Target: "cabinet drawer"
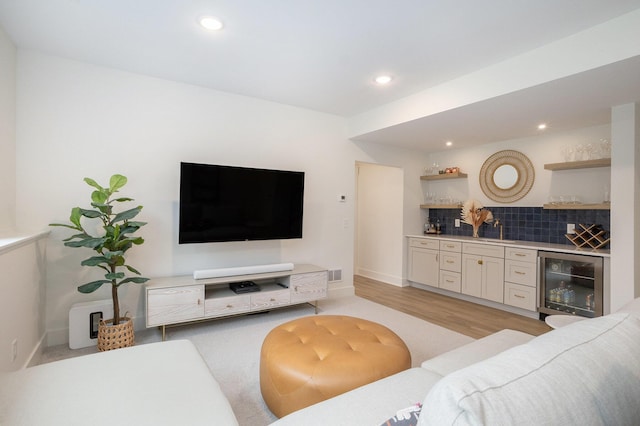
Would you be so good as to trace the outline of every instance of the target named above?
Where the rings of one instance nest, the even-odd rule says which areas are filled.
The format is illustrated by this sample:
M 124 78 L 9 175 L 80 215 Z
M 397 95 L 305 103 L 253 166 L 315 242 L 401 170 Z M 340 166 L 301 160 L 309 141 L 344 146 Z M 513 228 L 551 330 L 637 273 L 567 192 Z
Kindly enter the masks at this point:
M 194 286 L 183 286 L 170 288 L 150 289 L 147 292 L 147 327 L 181 322 L 198 319 L 204 316 L 204 285 L 196 285 Z
M 461 253 L 444 252 L 440 252 L 439 261 L 440 269 L 443 270 L 455 272 L 461 272 Z
M 410 247 L 423 248 L 430 249 L 439 250 L 439 242 L 438 240 L 430 239 L 414 238 L 410 238 L 409 243 Z
M 537 311 L 536 302 L 536 288 L 506 282 L 505 286 L 504 303 L 516 307 L 532 311 Z
M 462 250 L 462 243 L 458 241 L 440 241 L 439 248 L 441 251 L 456 252 L 460 253 Z
M 459 273 L 447 271 L 441 271 L 440 273 L 439 288 L 445 289 L 454 292 L 461 293 L 461 274 Z
M 327 294 L 327 275 L 326 271 L 313 273 L 294 275 L 290 277 L 291 298 L 291 302 L 294 303 L 309 301 L 314 301 L 320 299 L 326 298 Z
M 537 279 L 537 268 L 535 263 L 526 262 L 511 260 L 505 260 L 505 281 L 516 283 L 532 287 L 536 287 Z
M 291 294 L 289 289 L 259 292 L 255 294 L 250 295 L 251 299 L 251 310 L 263 310 L 278 306 L 290 304 Z
M 473 243 L 463 243 L 463 253 L 468 254 L 473 254 L 475 255 L 486 256 L 504 258 L 504 247 L 496 245 Z
M 230 315 L 236 313 L 249 312 L 251 305 L 251 295 L 243 295 L 241 296 L 234 296 L 214 298 L 205 300 L 205 317 L 214 317 Z
M 516 248 L 512 247 L 506 247 L 505 250 L 505 259 L 509 259 L 519 261 L 535 263 L 537 262 L 537 250 Z

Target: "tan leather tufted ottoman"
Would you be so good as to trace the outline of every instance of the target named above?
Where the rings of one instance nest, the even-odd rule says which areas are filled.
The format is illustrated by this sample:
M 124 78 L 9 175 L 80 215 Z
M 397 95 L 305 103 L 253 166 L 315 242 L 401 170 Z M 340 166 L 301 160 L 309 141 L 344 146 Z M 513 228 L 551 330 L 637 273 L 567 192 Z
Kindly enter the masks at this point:
M 411 356 L 405 343 L 391 330 L 374 322 L 347 316 L 316 315 L 287 322 L 275 328 L 266 336 L 261 349 L 260 370 L 260 383 L 262 395 L 268 407 L 276 416 L 281 417 L 292 412 L 404 370 L 411 367 Z

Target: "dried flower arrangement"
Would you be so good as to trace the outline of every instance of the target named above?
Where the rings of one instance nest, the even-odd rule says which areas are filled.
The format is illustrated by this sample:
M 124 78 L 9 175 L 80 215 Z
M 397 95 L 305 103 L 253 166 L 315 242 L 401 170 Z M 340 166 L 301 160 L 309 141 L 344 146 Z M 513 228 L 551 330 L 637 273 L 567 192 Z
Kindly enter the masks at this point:
M 478 238 L 478 228 L 484 223 L 489 223 L 493 222 L 493 215 L 490 210 L 484 208 L 480 202 L 476 200 L 470 199 L 463 204 L 461 211 L 461 219 L 463 223 L 470 224 L 473 228 L 473 237 Z

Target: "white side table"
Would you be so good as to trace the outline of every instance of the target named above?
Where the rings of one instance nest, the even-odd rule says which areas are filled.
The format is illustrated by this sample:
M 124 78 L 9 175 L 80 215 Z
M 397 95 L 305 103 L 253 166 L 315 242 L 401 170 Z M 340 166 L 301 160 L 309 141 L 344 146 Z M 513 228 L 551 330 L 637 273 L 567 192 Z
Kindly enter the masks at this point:
M 566 326 L 573 323 L 584 320 L 589 319 L 581 316 L 571 315 L 550 315 L 545 318 L 545 323 L 551 327 L 551 328 L 555 329 Z

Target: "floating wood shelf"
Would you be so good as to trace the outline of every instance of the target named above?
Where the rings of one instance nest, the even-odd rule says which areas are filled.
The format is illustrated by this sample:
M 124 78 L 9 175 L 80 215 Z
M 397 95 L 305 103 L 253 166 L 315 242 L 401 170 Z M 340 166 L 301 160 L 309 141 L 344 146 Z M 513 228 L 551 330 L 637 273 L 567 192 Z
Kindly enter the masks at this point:
M 580 229 L 576 228 L 575 234 L 565 234 L 566 238 L 570 240 L 576 247 L 589 247 L 594 249 L 598 249 L 603 247 L 610 242 L 610 238 L 606 237 L 606 231 L 599 225 L 593 225 L 587 226 L 582 224 L 578 224 Z
M 423 180 L 439 180 L 448 179 L 463 178 L 467 178 L 468 176 L 467 174 L 459 172 L 455 173 L 447 173 L 435 175 L 429 175 L 421 176 L 420 179 Z
M 579 161 L 556 163 L 550 163 L 544 165 L 544 169 L 551 170 L 561 170 L 582 169 L 586 168 L 611 167 L 611 158 L 603 158 L 601 159 Z
M 460 204 L 421 204 L 420 207 L 422 209 L 458 209 L 462 207 L 462 205 Z
M 587 204 L 565 203 L 558 203 L 556 204 L 544 204 L 542 209 L 561 210 L 610 210 L 610 204 L 605 203 Z

